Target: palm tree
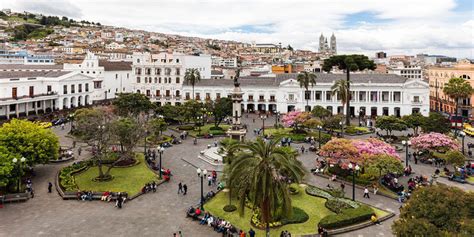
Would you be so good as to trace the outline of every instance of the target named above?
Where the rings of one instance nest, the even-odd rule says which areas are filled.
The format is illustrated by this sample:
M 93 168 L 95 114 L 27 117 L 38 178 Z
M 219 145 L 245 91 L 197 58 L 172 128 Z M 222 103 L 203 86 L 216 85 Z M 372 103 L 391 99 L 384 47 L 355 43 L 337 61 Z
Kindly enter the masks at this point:
M 461 99 L 468 98 L 472 95 L 473 91 L 473 89 L 468 81 L 465 80 L 461 78 L 451 78 L 448 83 L 446 83 L 443 89 L 443 92 L 447 95 L 454 100 L 455 106 L 455 112 L 456 118 L 458 115 L 458 108 L 459 100 Z M 457 133 L 457 122 L 455 122 L 455 130 Z
M 350 83 L 349 85 L 350 77 L 350 71 L 362 71 L 366 69 L 373 70 L 376 68 L 376 64 L 365 55 L 336 55 L 324 60 L 323 71 L 330 72 L 336 65 L 340 70 L 344 70 L 346 72 L 347 90 L 347 94 L 350 95 Z M 346 114 L 346 125 L 349 126 L 350 124 L 350 115 L 351 117 L 350 108 L 350 97 L 346 102 L 347 113 Z
M 350 81 L 347 81 L 343 79 L 341 79 L 339 80 L 334 82 L 333 86 L 331 88 L 333 96 L 334 95 L 339 95 L 343 107 L 343 109 L 346 104 L 349 99 L 350 101 L 350 96 L 348 93 L 349 91 Z M 349 108 L 347 106 L 346 108 L 346 114 L 350 113 L 348 112 Z
M 309 109 L 309 98 L 308 94 L 309 90 L 309 86 L 313 87 L 316 83 L 316 75 L 313 73 L 309 73 L 305 71 L 305 72 L 298 74 L 297 79 L 297 80 L 300 84 L 300 88 L 305 88 L 305 95 L 307 104 L 306 107 L 305 111 L 311 111 L 311 109 Z
M 228 169 L 230 164 L 231 164 L 234 157 L 239 148 L 240 142 L 240 141 L 230 138 L 225 138 L 219 142 L 220 144 L 220 148 L 218 152 L 218 153 L 222 155 L 224 159 L 224 163 L 229 164 L 227 165 L 226 165 L 224 169 Z M 227 179 L 227 172 L 224 172 L 224 181 L 225 179 L 228 187 L 232 186 L 231 185 L 231 181 L 233 180 Z M 229 190 L 229 204 L 227 205 L 232 205 L 232 193 L 230 188 Z
M 296 159 L 296 153 L 285 147 L 277 147 L 279 139 L 274 139 L 268 142 L 264 142 L 260 137 L 256 140 L 245 143 L 239 146 L 240 150 L 233 159 L 227 170 L 228 174 L 228 179 L 233 181 L 230 189 L 234 190 L 239 199 L 239 214 L 243 217 L 246 201 L 249 200 L 254 210 L 258 208 L 260 212 L 260 220 L 267 225 L 267 237 L 269 234 L 269 224 L 277 211 L 281 211 L 283 217 L 289 217 L 292 213 L 292 208 L 291 201 L 288 190 L 288 183 L 281 178 L 287 177 L 297 183 L 301 181 L 306 172 L 301 162 Z
M 194 88 L 195 84 L 201 80 L 201 77 L 198 69 L 194 68 L 189 68 L 191 69 L 187 69 L 185 74 L 184 79 L 186 83 L 186 84 L 190 84 L 192 85 L 192 89 L 193 101 L 194 99 Z

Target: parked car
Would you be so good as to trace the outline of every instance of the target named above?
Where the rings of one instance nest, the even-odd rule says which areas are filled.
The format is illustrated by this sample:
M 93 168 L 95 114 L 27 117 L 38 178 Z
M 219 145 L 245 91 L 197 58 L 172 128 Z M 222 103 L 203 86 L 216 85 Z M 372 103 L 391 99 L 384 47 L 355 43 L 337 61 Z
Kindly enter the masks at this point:
M 61 118 L 57 119 L 53 119 L 51 122 L 53 126 L 57 126 L 67 122 L 68 121 L 64 118 Z
M 164 142 L 166 143 L 162 143 L 161 146 L 161 147 L 168 148 L 172 146 L 172 144 L 168 142 Z

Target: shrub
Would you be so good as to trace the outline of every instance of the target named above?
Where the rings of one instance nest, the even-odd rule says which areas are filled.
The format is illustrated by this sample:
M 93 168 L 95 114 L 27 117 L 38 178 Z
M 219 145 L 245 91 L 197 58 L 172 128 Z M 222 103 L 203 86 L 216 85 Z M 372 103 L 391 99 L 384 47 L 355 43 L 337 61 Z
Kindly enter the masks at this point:
M 180 125 L 182 126 L 178 126 L 177 129 L 180 130 L 184 130 L 182 131 L 187 130 L 193 130 L 194 128 L 194 126 L 192 125 Z
M 221 127 L 217 127 L 213 126 L 215 127 L 210 127 L 209 130 L 221 130 L 222 132 L 223 128 Z
M 345 209 L 353 208 L 350 205 L 344 202 L 340 201 L 340 199 L 328 199 L 325 204 L 326 208 L 327 208 L 332 211 L 338 214 L 342 212 Z
M 345 133 L 352 134 L 358 134 L 367 133 L 370 131 L 365 127 L 350 126 L 348 127 L 344 130 Z
M 327 199 L 329 199 L 333 198 L 331 194 L 323 190 L 313 186 L 308 186 L 305 191 L 306 191 L 307 194 L 310 195 Z
M 209 130 L 209 133 L 215 136 L 216 135 L 225 135 L 226 133 L 225 131 L 221 130 Z
M 226 212 L 232 212 L 238 209 L 237 208 L 235 205 L 227 205 L 225 206 L 224 206 L 223 210 Z
M 368 205 L 363 205 L 358 208 L 352 209 L 354 208 L 343 209 L 341 213 L 337 214 L 332 214 L 325 217 L 319 222 L 319 226 L 329 229 L 333 229 L 342 227 L 359 223 L 364 221 L 369 220 L 374 212 Z
M 303 210 L 297 207 L 293 207 L 293 214 L 290 218 L 281 220 L 282 225 L 299 223 L 303 223 L 307 221 L 309 218 L 308 214 Z
M 299 190 L 297 188 L 290 186 L 289 188 L 289 192 L 291 195 L 295 195 L 299 193 Z
M 73 191 L 77 190 L 77 186 L 75 182 L 75 180 L 73 176 L 74 174 L 84 170 L 89 166 L 90 166 L 92 162 L 90 161 L 82 161 L 73 164 L 62 169 L 59 174 L 59 183 L 62 188 L 67 191 Z

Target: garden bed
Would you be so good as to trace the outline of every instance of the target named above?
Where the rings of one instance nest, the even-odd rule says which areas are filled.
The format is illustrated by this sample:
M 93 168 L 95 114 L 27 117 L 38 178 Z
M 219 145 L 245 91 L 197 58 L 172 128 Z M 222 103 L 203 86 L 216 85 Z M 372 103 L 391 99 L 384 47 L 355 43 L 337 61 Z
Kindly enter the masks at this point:
M 291 138 L 292 142 L 304 142 L 306 137 L 314 137 L 317 143 L 319 140 L 319 132 L 307 131 L 305 132 L 307 133 L 292 133 L 293 129 L 291 128 L 277 128 L 279 129 L 272 128 L 268 128 L 270 129 L 265 129 L 265 135 L 268 135 L 272 137 L 287 137 Z M 328 134 L 324 132 L 321 132 L 321 140 L 322 144 L 324 144 L 332 138 L 331 135 Z

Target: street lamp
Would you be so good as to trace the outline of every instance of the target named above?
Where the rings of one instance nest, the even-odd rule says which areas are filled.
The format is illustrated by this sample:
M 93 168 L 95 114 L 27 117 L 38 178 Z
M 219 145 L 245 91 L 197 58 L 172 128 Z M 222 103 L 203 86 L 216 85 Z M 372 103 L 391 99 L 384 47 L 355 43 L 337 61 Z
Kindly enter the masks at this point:
M 147 148 L 146 150 L 147 146 L 147 141 L 148 131 L 149 130 L 145 129 L 144 144 L 144 155 L 146 159 L 147 157 Z
M 322 126 L 320 125 L 317 126 L 318 132 L 318 136 L 319 138 L 318 139 L 319 149 L 321 149 L 321 136 Z
M 197 171 L 198 177 L 200 177 L 201 187 L 201 200 L 200 204 L 201 206 L 201 210 L 204 210 L 204 206 L 203 208 L 204 202 L 203 185 L 203 179 L 206 178 L 207 174 L 207 170 L 206 169 L 202 170 L 199 168 L 195 171 Z
M 402 142 L 402 143 L 406 148 L 406 160 L 405 164 L 406 162 L 405 166 L 408 167 L 408 151 L 410 144 L 411 146 L 411 141 L 409 140 L 405 141 L 404 139 Z
M 198 135 L 201 135 L 201 126 L 202 126 L 201 122 L 203 123 L 204 123 L 204 117 L 202 116 L 197 116 L 197 121 L 201 121 L 200 120 L 202 121 L 200 122 L 198 122 Z
M 352 163 L 351 162 L 348 166 L 350 171 L 351 171 L 352 175 L 352 201 L 355 201 L 355 177 L 356 171 L 357 173 L 360 169 L 359 165 L 356 164 L 354 167 Z
M 22 157 L 22 159 L 21 157 L 19 161 L 17 158 L 13 158 L 12 163 L 13 161 L 14 165 L 18 164 L 18 177 L 17 188 L 17 192 L 20 192 L 21 181 L 22 171 L 22 163 L 26 162 L 26 158 Z
M 280 115 L 280 114 L 279 110 L 277 113 L 276 109 L 274 112 L 275 116 L 275 128 L 277 128 Z
M 160 147 L 159 149 L 158 147 L 159 155 L 159 177 L 161 181 L 162 178 L 162 154 L 164 153 L 165 149 L 164 147 Z
M 266 135 L 265 134 L 265 121 L 267 118 L 267 116 L 265 115 L 261 115 L 260 118 L 262 121 L 262 136 Z
M 459 132 L 459 136 L 461 136 L 462 140 L 462 153 L 465 154 L 465 139 L 466 133 L 464 131 L 460 131 L 462 132 Z

